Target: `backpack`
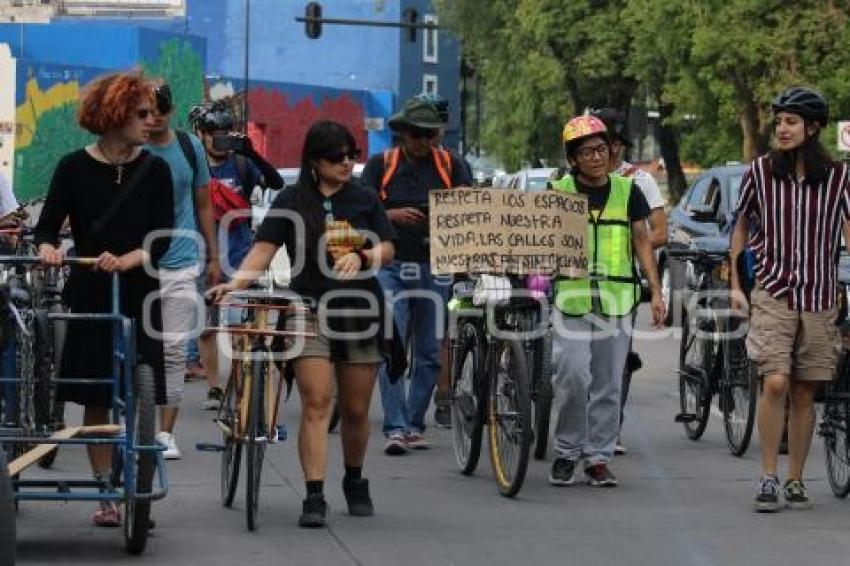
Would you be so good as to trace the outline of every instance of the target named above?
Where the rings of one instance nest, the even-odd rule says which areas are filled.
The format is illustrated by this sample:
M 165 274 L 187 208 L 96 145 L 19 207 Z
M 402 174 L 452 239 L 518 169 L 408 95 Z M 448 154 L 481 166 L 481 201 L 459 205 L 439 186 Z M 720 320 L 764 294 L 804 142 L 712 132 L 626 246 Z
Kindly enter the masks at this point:
M 384 152 L 384 173 L 382 177 L 379 189 L 379 196 L 382 201 L 387 200 L 388 196 L 387 188 L 398 167 L 401 154 L 401 148 L 397 147 Z M 451 178 L 453 162 L 450 154 L 447 150 L 440 148 L 432 148 L 432 154 L 437 171 L 446 188 L 452 188 Z

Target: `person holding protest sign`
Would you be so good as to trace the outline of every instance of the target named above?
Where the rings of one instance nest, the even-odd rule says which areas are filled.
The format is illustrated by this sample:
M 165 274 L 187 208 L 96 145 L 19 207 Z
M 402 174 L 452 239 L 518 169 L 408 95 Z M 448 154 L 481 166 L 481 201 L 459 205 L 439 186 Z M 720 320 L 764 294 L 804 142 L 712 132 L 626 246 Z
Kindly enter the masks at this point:
M 588 199 L 587 278 L 556 281 L 553 342 L 553 387 L 558 407 L 555 435 L 556 457 L 548 479 L 552 485 L 565 486 L 575 484 L 579 460 L 584 460 L 587 480 L 592 486 L 615 487 L 618 481 L 607 465 L 613 455 L 619 429 L 622 372 L 629 348 L 632 313 L 640 300 L 640 286 L 634 261 L 635 254 L 649 279 L 653 321 L 656 326 L 664 325 L 665 313 L 655 261 L 646 224 L 650 211 L 646 199 L 633 180 L 609 172 L 610 138 L 604 123 L 594 116 L 580 116 L 569 120 L 562 132 L 571 174 L 552 184 L 554 190 L 585 195 Z

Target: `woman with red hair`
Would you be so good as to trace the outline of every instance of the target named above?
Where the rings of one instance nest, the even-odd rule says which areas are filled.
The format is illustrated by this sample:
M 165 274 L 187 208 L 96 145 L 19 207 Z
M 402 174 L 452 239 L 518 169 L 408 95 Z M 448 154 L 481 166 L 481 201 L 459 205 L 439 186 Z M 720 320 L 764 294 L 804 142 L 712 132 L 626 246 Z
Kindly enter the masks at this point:
M 143 247 L 146 236 L 156 230 L 167 231 L 173 227 L 172 178 L 166 162 L 142 149 L 152 125 L 153 92 L 140 73 L 118 73 L 94 80 L 82 94 L 78 115 L 79 125 L 99 137 L 94 143 L 65 155 L 56 167 L 35 232 L 40 258 L 48 265 L 60 265 L 64 257 L 58 246 L 58 234 L 66 218 L 70 220 L 77 256 L 98 258 L 95 267 L 73 269 L 63 295 L 73 313 L 110 312 L 112 272 L 120 273 L 120 312 L 135 320 L 138 362 L 150 365 L 154 369 L 157 403 L 164 403 L 164 373 L 162 339 L 147 330 L 161 329 L 160 310 L 156 308 L 143 309 L 146 297 L 159 294 L 159 282 L 154 275 L 158 259 L 169 249 L 170 237 L 156 237 L 148 248 Z M 84 425 L 107 424 L 111 405 L 112 334 L 110 326 L 101 322 L 71 321 L 60 365 L 57 393 L 59 400 L 77 402 L 85 407 Z M 111 446 L 89 446 L 89 457 L 95 479 L 108 481 L 111 474 Z M 102 502 L 93 519 L 97 526 L 120 526 L 120 511 L 114 502 Z M 62 379 L 104 379 L 104 386 L 61 383 Z M 154 266 L 152 271 L 142 267 L 147 260 Z

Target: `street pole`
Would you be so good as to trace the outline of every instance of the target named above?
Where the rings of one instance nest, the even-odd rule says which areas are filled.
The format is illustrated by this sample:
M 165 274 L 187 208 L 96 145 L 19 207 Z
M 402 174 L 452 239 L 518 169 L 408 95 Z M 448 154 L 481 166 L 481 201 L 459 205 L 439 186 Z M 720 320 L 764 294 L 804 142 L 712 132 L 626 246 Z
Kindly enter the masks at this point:
M 244 72 L 243 90 L 242 111 L 242 133 L 247 134 L 249 110 L 248 102 L 249 82 L 249 65 L 250 43 L 250 12 L 251 0 L 245 0 L 245 49 Z

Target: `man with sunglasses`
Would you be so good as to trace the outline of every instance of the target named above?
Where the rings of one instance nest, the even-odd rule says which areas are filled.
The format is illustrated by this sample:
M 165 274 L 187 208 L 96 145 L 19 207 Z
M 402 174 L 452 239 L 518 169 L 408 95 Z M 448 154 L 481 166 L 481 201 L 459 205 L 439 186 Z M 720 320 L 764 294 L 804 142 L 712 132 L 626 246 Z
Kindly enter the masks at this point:
M 219 100 L 203 108 L 195 117 L 195 126 L 205 149 L 211 178 L 210 191 L 216 230 L 227 230 L 227 237 L 219 240 L 226 242 L 226 248 L 219 250 L 220 262 L 224 267 L 224 276 L 236 271 L 252 246 L 253 236 L 251 229 L 251 194 L 256 186 L 278 191 L 284 187 L 284 181 L 273 165 L 261 156 L 254 148 L 250 138 L 232 131 L 234 120 L 228 108 Z M 202 335 L 199 340 L 199 351 L 209 389 L 203 408 L 217 411 L 223 397 L 218 370 L 218 354 L 214 336 Z
M 163 321 L 167 405 L 160 408 L 160 431 L 156 439 L 167 447 L 163 455 L 167 459 L 179 459 L 181 455 L 175 439 L 174 431 L 180 403 L 183 396 L 187 341 L 197 309 L 192 298 L 196 290 L 196 280 L 201 271 L 201 252 L 198 239 L 200 234 L 205 245 L 207 280 L 214 285 L 220 278 L 220 270 L 209 189 L 210 176 L 203 148 L 198 138 L 189 133 L 173 129 L 170 125 L 174 107 L 170 85 L 160 80 L 154 85 L 155 105 L 147 149 L 167 162 L 170 168 L 173 182 L 175 224 L 170 247 L 159 263 L 162 317 Z
M 424 436 L 424 420 L 440 370 L 441 339 L 444 329 L 445 311 L 450 281 L 439 281 L 431 274 L 428 234 L 428 191 L 471 185 L 472 179 L 467 167 L 457 155 L 435 144 L 446 122 L 439 109 L 426 96 L 416 96 L 407 101 L 401 111 L 390 118 L 389 125 L 399 137 L 399 145 L 383 153 L 371 156 L 363 171 L 361 182 L 377 191 L 397 232 L 395 260 L 379 272 L 379 281 L 392 307 L 397 327 L 408 335 L 416 336 L 411 344 L 412 362 L 409 391 L 405 391 L 405 379 L 391 384 L 385 367 L 380 371 L 379 377 L 384 415 L 385 452 L 390 455 L 406 454 L 410 448 L 421 449 L 430 447 Z

